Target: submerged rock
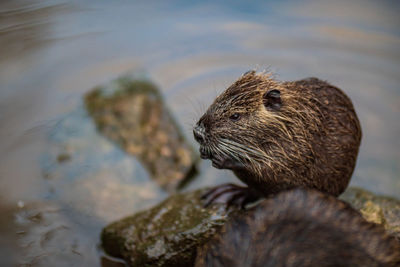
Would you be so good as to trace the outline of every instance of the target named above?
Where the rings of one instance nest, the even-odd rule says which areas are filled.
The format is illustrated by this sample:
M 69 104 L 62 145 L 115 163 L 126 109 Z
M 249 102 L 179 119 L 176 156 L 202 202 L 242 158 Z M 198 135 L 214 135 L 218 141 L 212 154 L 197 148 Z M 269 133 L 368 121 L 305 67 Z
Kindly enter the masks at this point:
M 207 189 L 203 189 L 183 194 L 177 194 L 172 196 L 160 204 L 148 210 L 140 212 L 130 217 L 125 218 L 108 226 L 103 230 L 101 238 L 104 251 L 114 257 L 119 257 L 125 259 L 128 264 L 132 266 L 192 266 L 195 258 L 196 248 L 201 245 L 211 237 L 226 221 L 229 215 L 236 211 L 232 208 L 227 210 L 224 204 L 216 204 L 206 209 L 203 206 L 200 197 Z
M 372 193 L 368 191 L 358 188 L 353 187 L 348 189 L 339 197 L 343 200 L 349 203 L 356 209 L 360 211 L 363 216 L 367 221 L 382 225 L 388 232 L 394 236 L 400 241 L 400 200 L 391 197 L 383 196 L 379 196 Z
M 65 207 L 54 201 L 48 201 L 44 202 L 32 202 L 24 203 L 14 214 L 14 221 L 17 232 L 17 241 L 19 245 L 20 255 L 18 266 L 96 266 L 100 263 L 97 258 L 93 256 L 92 251 L 95 251 L 96 244 L 93 243 L 93 224 L 91 224 L 91 229 L 86 228 L 79 223 L 77 223 Z M 84 221 L 89 223 L 89 220 Z
M 89 113 L 94 120 L 99 131 L 101 133 L 116 143 L 129 154 L 136 156 L 152 177 L 159 185 L 171 193 L 180 187 L 197 173 L 196 165 L 197 157 L 193 150 L 185 141 L 184 137 L 169 111 L 163 102 L 162 97 L 158 90 L 152 83 L 142 80 L 134 80 L 127 78 L 121 78 L 104 87 L 97 87 L 85 96 L 85 104 Z

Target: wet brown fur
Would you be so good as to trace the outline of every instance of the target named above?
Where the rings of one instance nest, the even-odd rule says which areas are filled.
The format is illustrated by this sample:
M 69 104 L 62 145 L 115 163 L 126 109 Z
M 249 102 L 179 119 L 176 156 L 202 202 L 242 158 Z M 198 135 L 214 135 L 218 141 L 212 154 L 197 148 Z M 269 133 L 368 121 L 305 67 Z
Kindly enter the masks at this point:
M 269 74 L 252 72 L 245 74 L 220 95 L 216 99 L 199 121 L 205 128 L 205 142 L 201 148 L 208 153 L 212 161 L 224 159 L 233 160 L 242 164 L 243 168 L 231 168 L 237 176 L 250 187 L 265 195 L 300 186 L 312 188 L 337 196 L 344 191 L 348 184 L 354 169 L 361 139 L 361 127 L 351 101 L 341 90 L 327 83 L 316 78 L 312 78 L 291 82 L 281 82 L 274 79 Z M 276 89 L 280 91 L 282 106 L 278 109 L 269 108 L 264 105 L 263 94 L 272 89 Z M 232 121 L 228 118 L 235 113 L 241 114 L 240 120 Z
M 229 222 L 205 245 L 198 249 L 195 267 L 238 266 L 356 266 L 400 266 L 400 247 L 399 242 L 387 234 L 382 227 L 366 221 L 353 209 L 347 204 L 333 197 L 314 190 L 297 189 L 281 193 L 273 198 L 265 200 L 258 206 L 243 216 L 235 218 Z

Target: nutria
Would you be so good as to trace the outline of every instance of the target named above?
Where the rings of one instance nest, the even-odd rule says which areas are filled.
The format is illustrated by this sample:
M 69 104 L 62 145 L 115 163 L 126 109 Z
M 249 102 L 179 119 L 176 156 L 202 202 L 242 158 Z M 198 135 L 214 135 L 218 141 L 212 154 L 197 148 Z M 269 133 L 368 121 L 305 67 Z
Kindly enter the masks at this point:
M 288 82 L 281 82 L 274 79 L 271 74 L 252 71 L 246 73 L 220 95 L 215 100 L 198 122 L 193 130 L 195 139 L 200 143 L 200 154 L 203 159 L 211 159 L 213 167 L 232 170 L 240 180 L 248 185 L 248 190 L 232 185 L 217 187 L 208 196 L 208 202 L 212 202 L 221 195 L 234 191 L 235 198 L 244 203 L 265 196 L 299 186 L 311 188 L 336 196 L 342 193 L 348 184 L 354 169 L 361 139 L 361 128 L 351 100 L 338 88 L 316 78 L 308 78 L 303 80 Z
M 280 193 L 273 198 L 266 199 L 257 206 L 241 216 L 236 217 L 223 226 L 215 236 L 197 251 L 196 267 L 205 266 L 322 266 L 400 266 L 400 243 L 387 233 L 381 226 L 365 221 L 361 215 L 347 204 L 331 196 L 314 190 L 298 188 Z

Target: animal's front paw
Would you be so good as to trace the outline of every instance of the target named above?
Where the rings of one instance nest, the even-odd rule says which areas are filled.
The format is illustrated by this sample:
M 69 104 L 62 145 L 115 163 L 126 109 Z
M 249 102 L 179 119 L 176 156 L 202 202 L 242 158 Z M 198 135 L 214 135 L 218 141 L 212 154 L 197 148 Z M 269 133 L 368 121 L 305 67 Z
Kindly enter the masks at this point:
M 204 207 L 208 207 L 210 205 L 214 203 L 224 203 L 228 206 L 233 206 L 231 205 L 238 206 L 244 208 L 246 204 L 253 202 L 259 199 L 261 196 L 257 195 L 247 187 L 243 187 L 229 183 L 227 184 L 223 184 L 215 187 L 211 189 L 202 196 L 202 198 L 204 201 Z

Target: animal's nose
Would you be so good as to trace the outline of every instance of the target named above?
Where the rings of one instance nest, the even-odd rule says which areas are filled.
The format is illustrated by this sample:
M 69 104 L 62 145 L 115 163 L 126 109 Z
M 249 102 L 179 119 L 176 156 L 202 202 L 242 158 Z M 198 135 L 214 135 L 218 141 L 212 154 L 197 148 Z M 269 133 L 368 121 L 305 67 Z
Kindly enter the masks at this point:
M 204 134 L 201 127 L 197 125 L 197 126 L 194 127 L 193 132 L 195 140 L 201 144 L 204 142 Z

